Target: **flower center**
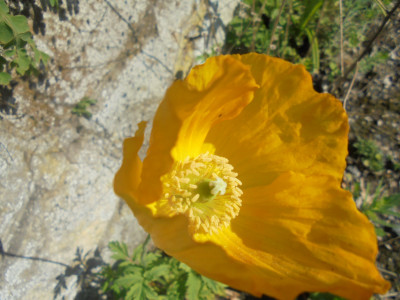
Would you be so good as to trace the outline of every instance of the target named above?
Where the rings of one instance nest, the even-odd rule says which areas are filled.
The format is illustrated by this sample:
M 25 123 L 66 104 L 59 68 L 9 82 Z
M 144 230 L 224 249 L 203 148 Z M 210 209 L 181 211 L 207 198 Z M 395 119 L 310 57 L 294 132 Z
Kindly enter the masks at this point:
M 175 163 L 172 171 L 162 177 L 163 189 L 163 196 L 157 205 L 157 210 L 160 215 L 166 215 L 171 216 L 182 214 L 188 217 L 189 221 L 189 229 L 192 234 L 199 233 L 211 233 L 216 232 L 221 228 L 229 226 L 231 220 L 235 218 L 239 213 L 241 202 L 242 191 L 239 187 L 241 184 L 240 180 L 236 178 L 238 174 L 233 171 L 233 167 L 229 164 L 227 159 L 222 157 L 206 153 L 202 154 L 195 158 L 189 158 Z

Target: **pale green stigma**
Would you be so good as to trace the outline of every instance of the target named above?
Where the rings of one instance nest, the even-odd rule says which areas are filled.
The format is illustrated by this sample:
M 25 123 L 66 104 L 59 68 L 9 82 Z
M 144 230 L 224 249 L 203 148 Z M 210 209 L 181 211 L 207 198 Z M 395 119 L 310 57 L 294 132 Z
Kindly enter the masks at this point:
M 219 195 L 223 195 L 226 193 L 227 183 L 221 178 L 217 176 L 216 180 L 210 182 L 209 185 L 211 189 L 211 194 L 215 196 Z

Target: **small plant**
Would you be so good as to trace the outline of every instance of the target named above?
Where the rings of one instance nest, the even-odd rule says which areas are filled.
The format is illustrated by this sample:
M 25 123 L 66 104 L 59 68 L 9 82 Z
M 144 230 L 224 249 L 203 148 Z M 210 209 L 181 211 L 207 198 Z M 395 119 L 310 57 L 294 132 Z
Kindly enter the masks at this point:
M 68 282 L 72 282 L 79 292 L 78 295 L 92 295 L 88 298 L 82 297 L 85 299 L 100 299 L 101 290 L 100 288 L 103 278 L 100 274 L 100 270 L 105 263 L 102 258 L 99 249 L 97 248 L 93 251 L 88 251 L 85 253 L 79 246 L 76 250 L 75 257 L 71 265 L 66 265 L 61 263 L 65 268 L 64 272 L 60 274 L 56 277 L 57 283 L 54 289 L 54 299 L 58 299 L 62 294 L 63 290 L 68 290 Z
M 228 46 L 233 47 L 244 48 L 248 51 L 254 51 L 260 53 L 268 53 L 270 52 L 289 60 L 302 63 L 307 66 L 310 70 L 319 70 L 319 52 L 318 41 L 315 32 L 316 17 L 321 8 L 323 0 L 303 1 L 293 1 L 289 8 L 283 8 L 280 12 L 282 3 L 279 1 L 263 1 L 243 0 L 242 5 L 243 9 L 235 16 L 229 25 L 227 36 L 227 42 Z
M 138 300 L 143 299 L 186 299 L 190 300 L 201 299 L 215 299 L 216 295 L 224 296 L 225 285 L 207 278 L 197 273 L 184 264 L 158 250 L 147 252 L 146 247 L 149 240 L 149 235 L 145 242 L 137 247 L 131 256 L 128 252 L 127 246 L 123 243 L 115 242 L 109 242 L 109 248 L 113 253 L 112 258 L 117 260 L 116 264 L 112 267 L 108 265 L 103 268 L 102 274 L 104 281 L 102 288 L 105 293 L 112 292 L 116 299 L 133 299 Z
M 374 172 L 378 172 L 384 169 L 385 165 L 385 159 L 383 154 L 378 147 L 373 141 L 359 138 L 353 146 L 357 149 L 357 153 L 361 156 L 361 160 L 364 166 Z
M 91 106 L 95 105 L 97 102 L 97 100 L 93 99 L 89 99 L 91 98 L 85 96 L 85 97 L 80 100 L 80 102 L 75 105 L 72 110 L 71 109 L 72 114 L 76 114 L 76 115 L 85 117 L 86 119 L 90 119 L 92 115 L 93 114 L 86 109 L 90 106 Z
M 222 51 L 222 47 L 219 45 L 213 45 L 211 49 L 208 51 L 203 52 L 202 54 L 196 57 L 196 62 L 200 64 L 205 62 L 208 58 L 215 56 L 220 55 Z
M 280 57 L 293 62 L 305 65 L 308 70 L 316 73 L 320 71 L 325 74 L 330 82 L 334 81 L 341 73 L 339 60 L 341 49 L 339 11 L 339 1 L 309 0 L 302 1 L 298 0 L 279 1 L 273 0 L 242 0 L 232 20 L 228 26 L 226 41 L 227 52 L 252 52 L 265 53 Z M 348 0 L 343 0 L 343 15 L 342 13 L 344 53 L 350 52 L 362 46 L 376 21 L 381 16 L 387 14 L 386 6 L 390 4 L 390 0 L 362 0 L 358 1 Z M 376 51 L 360 62 L 360 71 L 365 72 L 370 70 L 378 63 L 385 62 L 388 58 L 388 53 L 381 51 Z
M 395 227 L 388 219 L 389 216 L 400 217 L 400 194 L 395 194 L 388 196 L 384 195 L 384 190 L 381 181 L 373 193 L 371 193 L 371 187 L 368 182 L 365 188 L 363 182 L 362 182 L 356 184 L 353 190 L 353 195 L 356 200 L 361 211 L 374 223 L 376 232 L 378 236 L 384 236 L 386 231 L 381 227 Z
M 9 9 L 4 0 L 0 0 L 0 85 L 8 85 L 12 78 L 12 71 L 14 68 L 19 75 L 33 74 L 37 75 L 39 73 L 38 69 L 41 62 L 46 66 L 49 56 L 43 52 L 38 50 L 32 38 L 32 36 L 26 17 L 21 15 L 13 16 L 9 14 Z

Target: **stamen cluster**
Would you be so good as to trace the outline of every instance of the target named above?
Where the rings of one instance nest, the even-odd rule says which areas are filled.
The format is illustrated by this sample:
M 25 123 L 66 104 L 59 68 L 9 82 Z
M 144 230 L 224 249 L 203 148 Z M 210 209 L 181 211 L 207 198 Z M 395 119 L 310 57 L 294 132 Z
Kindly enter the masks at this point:
M 212 233 L 216 232 L 221 228 L 229 226 L 231 220 L 235 218 L 239 213 L 241 205 L 241 198 L 242 192 L 239 187 L 241 183 L 229 162 L 226 158 L 206 153 L 200 155 L 195 158 L 187 158 L 182 161 L 176 162 L 172 171 L 162 177 L 163 187 L 163 197 L 159 202 L 159 211 L 171 216 L 172 215 L 185 214 L 189 220 L 189 229 L 192 234 L 197 233 Z

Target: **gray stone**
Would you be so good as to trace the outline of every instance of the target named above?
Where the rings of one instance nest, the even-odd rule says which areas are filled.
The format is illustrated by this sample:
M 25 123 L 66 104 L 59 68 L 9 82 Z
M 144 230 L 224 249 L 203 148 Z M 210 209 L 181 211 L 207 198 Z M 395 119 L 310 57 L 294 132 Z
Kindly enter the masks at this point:
M 43 14 L 46 31 L 44 36 L 36 35 L 35 40 L 39 48 L 54 59 L 48 66 L 47 84 L 38 84 L 32 88 L 27 81 L 19 80 L 12 92 L 18 107 L 15 115 L 1 114 L 0 127 L 0 236 L 6 256 L 1 260 L 0 287 L 0 299 L 53 299 L 57 283 L 64 277 L 66 288 L 61 288 L 56 298 L 75 299 L 79 288 L 75 283 L 76 277 L 65 277 L 66 265 L 71 267 L 78 248 L 86 252 L 97 248 L 104 259 L 108 261 L 107 243 L 113 240 L 124 241 L 132 248 L 142 241 L 145 235 L 124 202 L 114 195 L 112 185 L 113 178 L 121 163 L 123 138 L 134 135 L 137 123 L 143 120 L 151 120 L 157 106 L 178 71 L 186 75 L 197 56 L 223 44 L 224 27 L 232 16 L 237 0 L 214 1 L 156 1 L 132 0 L 100 1 L 80 1 L 79 13 L 68 15 L 68 20 L 60 21 L 57 15 L 48 11 Z M 88 108 L 93 114 L 90 120 L 71 114 L 71 109 L 84 97 L 98 100 L 96 104 Z M 193 41 L 187 38 L 197 35 L 201 37 Z

